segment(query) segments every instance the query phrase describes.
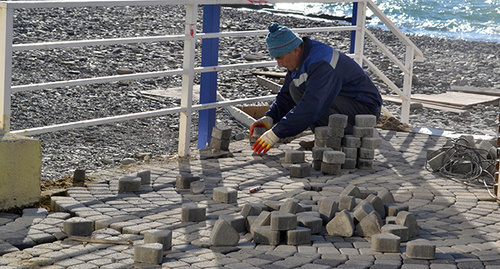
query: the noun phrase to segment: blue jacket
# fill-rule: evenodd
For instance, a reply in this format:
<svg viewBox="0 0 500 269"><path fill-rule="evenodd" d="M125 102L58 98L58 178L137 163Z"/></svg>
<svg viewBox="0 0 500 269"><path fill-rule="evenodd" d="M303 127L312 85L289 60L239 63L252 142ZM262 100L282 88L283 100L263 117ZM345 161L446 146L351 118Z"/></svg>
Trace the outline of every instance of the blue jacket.
<svg viewBox="0 0 500 269"><path fill-rule="evenodd" d="M348 56L323 43L305 37L304 42L304 49L299 70L288 71L283 85L276 98L266 115L271 117L276 124L273 128L274 133L281 138L294 136L299 134L315 123L333 104L338 95L352 98L365 105L375 113L380 110L382 99L377 88L359 65ZM292 87L297 87L301 90L305 90L302 99L296 105L290 94L290 87L293 82Z"/></svg>

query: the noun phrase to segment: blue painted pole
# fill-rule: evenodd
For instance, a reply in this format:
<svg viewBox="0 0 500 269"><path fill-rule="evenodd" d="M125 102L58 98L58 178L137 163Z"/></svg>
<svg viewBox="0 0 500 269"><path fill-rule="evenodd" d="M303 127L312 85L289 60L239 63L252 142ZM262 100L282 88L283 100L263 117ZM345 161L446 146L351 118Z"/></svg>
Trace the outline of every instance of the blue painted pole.
<svg viewBox="0 0 500 269"><path fill-rule="evenodd" d="M208 109L199 111L198 136L198 149L207 148L210 144L212 128L215 126L215 109ZM217 96L217 72L201 73L200 92L200 103L205 103L216 102ZM203 12L203 32L207 33L220 32L220 15L221 9L220 5L205 5ZM201 66L214 66L218 65L219 38L212 38L210 39L203 39L202 44L202 55Z"/></svg>
<svg viewBox="0 0 500 269"><path fill-rule="evenodd" d="M357 23L356 24L357 19L358 3L359 2L353 2L352 20L352 24L354 27ZM350 53L354 53L355 47L356 31L351 31L351 38L350 49Z"/></svg>

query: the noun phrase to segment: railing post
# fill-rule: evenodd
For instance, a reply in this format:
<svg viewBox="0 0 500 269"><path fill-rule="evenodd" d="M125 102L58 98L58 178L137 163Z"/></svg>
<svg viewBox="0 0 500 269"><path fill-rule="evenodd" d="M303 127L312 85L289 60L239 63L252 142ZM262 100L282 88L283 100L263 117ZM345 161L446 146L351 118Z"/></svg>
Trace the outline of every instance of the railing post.
<svg viewBox="0 0 500 269"><path fill-rule="evenodd" d="M8 8L7 3L0 3L0 133L5 133L10 131L11 103L11 84L12 62L12 44L13 22L13 10Z"/></svg>
<svg viewBox="0 0 500 269"><path fill-rule="evenodd" d="M366 1L361 1L357 3L357 7L356 24L360 29L355 31L355 36L354 54L354 59L361 67L363 62L364 44L365 39L366 15Z"/></svg>
<svg viewBox="0 0 500 269"><path fill-rule="evenodd" d="M178 152L179 156L188 156L190 153L190 141L191 131L193 88L195 53L196 41L195 37L196 33L197 5L193 4L186 5L186 10L185 31L186 39L184 42L184 51L183 68L185 72L182 76L182 83L181 106L182 108L186 108L186 111L180 113L179 137Z"/></svg>
<svg viewBox="0 0 500 269"><path fill-rule="evenodd" d="M351 25L355 26L357 22L357 18L358 2L354 2L352 3L353 5L352 16ZM350 52L351 54L354 53L355 49L356 31L351 31L351 35Z"/></svg>
<svg viewBox="0 0 500 269"><path fill-rule="evenodd" d="M413 47L407 44L406 48L405 63L405 67L409 72L404 72L403 85L403 93L406 99L402 99L401 116L401 122L405 123L409 123L409 117L411 98L412 76L413 70L414 54L415 52Z"/></svg>
<svg viewBox="0 0 500 269"><path fill-rule="evenodd" d="M208 109L199 111L198 136L198 149L205 148L210 145L211 133L212 129L215 125L215 109ZM204 73L201 74L200 91L200 104L216 102L217 100L217 72ZM220 31L220 15L221 9L220 5L205 5L203 11L203 33L212 33ZM219 38L202 39L202 55L201 66L217 66L218 62Z"/></svg>

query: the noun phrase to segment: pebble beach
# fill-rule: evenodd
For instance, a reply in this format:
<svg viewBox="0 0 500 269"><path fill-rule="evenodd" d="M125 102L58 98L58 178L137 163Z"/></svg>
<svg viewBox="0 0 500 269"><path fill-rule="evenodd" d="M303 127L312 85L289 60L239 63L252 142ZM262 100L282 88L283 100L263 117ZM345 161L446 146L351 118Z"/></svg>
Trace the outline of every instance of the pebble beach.
<svg viewBox="0 0 500 269"><path fill-rule="evenodd" d="M76 168L91 171L114 167L124 163L139 161L144 158L167 158L177 153L178 115L165 116L43 134L34 136L42 141L42 180L54 180L71 175ZM12 131L39 126L173 107L180 105L180 98L149 98L142 91L180 87L182 78L174 76L33 91L12 94ZM182 34L184 25L184 6L146 7L57 8L36 10L20 9L14 15L14 44L51 41ZM17 85L115 75L126 70L133 73L149 72L182 68L182 42L158 42L137 44L20 51L14 52L12 77L13 85ZM477 87L500 90L500 43L451 40L412 35L408 37L423 51L425 61L414 65L413 93L433 95L449 91L452 85ZM410 126L425 127L467 134L497 136L499 105L478 105L460 114L423 108L415 105L410 114ZM316 27L338 25L342 22L322 20L279 14L266 11L223 7L221 18L221 31L263 30L274 21L291 28ZM264 36L254 37L225 38L220 40L219 64L231 64L261 60L271 60L267 53ZM232 99L268 95L269 91L258 85L250 69L219 72L218 92L227 99ZM365 51L371 61L377 64L399 86L403 86L400 71L371 44L367 42ZM343 52L348 53L350 33L310 34L313 38L330 44ZM401 44L393 34L380 29L369 29L401 59L405 56ZM225 109L217 109L217 123L233 128L233 134L244 133L247 129L233 120ZM383 94L393 94L385 84L367 71ZM400 114L398 105L384 101L385 107L396 116ZM197 115L193 115L192 148L196 147ZM285 71L277 68L270 68L265 71ZM200 14L198 30L202 31Z"/></svg>

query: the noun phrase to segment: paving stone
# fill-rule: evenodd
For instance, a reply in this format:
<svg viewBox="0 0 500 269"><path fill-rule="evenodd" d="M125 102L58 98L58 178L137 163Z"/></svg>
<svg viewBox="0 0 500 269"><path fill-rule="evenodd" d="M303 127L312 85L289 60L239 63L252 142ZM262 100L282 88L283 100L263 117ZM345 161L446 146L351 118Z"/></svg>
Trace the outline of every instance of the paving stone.
<svg viewBox="0 0 500 269"><path fill-rule="evenodd" d="M339 148L340 147L342 140L342 139L344 136L345 129L343 128L331 127L330 130L329 134L330 136L335 138L339 138L340 139L336 140L340 142Z"/></svg>
<svg viewBox="0 0 500 269"><path fill-rule="evenodd" d="M401 238L401 242L405 242L408 241L408 227L400 225L391 224L387 224L381 227L381 232L384 233L389 233L394 234L400 237Z"/></svg>
<svg viewBox="0 0 500 269"><path fill-rule="evenodd" d="M342 150L342 152L344 152L346 160L347 159L357 159L358 155L358 148L353 148L343 147Z"/></svg>
<svg viewBox="0 0 500 269"><path fill-rule="evenodd" d="M135 175L140 178L141 178L141 184L144 185L149 185L151 181L151 172L148 170L144 170L139 172Z"/></svg>
<svg viewBox="0 0 500 269"><path fill-rule="evenodd" d="M376 211L372 211L372 212L363 218L356 226L356 231L359 236L368 237L370 237L381 232L382 222L380 216Z"/></svg>
<svg viewBox="0 0 500 269"><path fill-rule="evenodd" d="M381 189L383 190L378 191L377 196L379 196L382 200L384 204L396 203L395 202L395 200L392 194L389 190L385 189Z"/></svg>
<svg viewBox="0 0 500 269"><path fill-rule="evenodd" d="M370 137L374 137L375 129L371 127L365 127L353 126L353 136L356 137L361 138Z"/></svg>
<svg viewBox="0 0 500 269"><path fill-rule="evenodd" d="M213 200L217 202L229 204L232 204L237 202L237 190L227 187L218 187L213 189Z"/></svg>
<svg viewBox="0 0 500 269"><path fill-rule="evenodd" d="M271 211L270 224L271 230L278 231L284 231L294 229L297 227L297 216L294 214L289 213L280 211L273 211L272 213Z"/></svg>
<svg viewBox="0 0 500 269"><path fill-rule="evenodd" d="M246 224L247 220L244 216L238 215L221 215L220 214L219 219L222 219L229 223L238 233L245 232L246 230Z"/></svg>
<svg viewBox="0 0 500 269"><path fill-rule="evenodd" d="M419 228L416 217L414 214L407 211L401 211L399 212L398 212L396 217L395 224L404 226L408 227L408 235L409 239L412 238L417 237L419 233Z"/></svg>
<svg viewBox="0 0 500 269"><path fill-rule="evenodd" d="M267 208L265 209L268 211L279 210L283 202L279 201L264 200L263 203Z"/></svg>
<svg viewBox="0 0 500 269"><path fill-rule="evenodd" d="M344 164L342 164L341 169L355 169L357 166L357 160L356 158L352 159L350 158L346 158Z"/></svg>
<svg viewBox="0 0 500 269"><path fill-rule="evenodd" d="M351 211L356 207L356 198L353 196L345 195L341 195L339 199L338 208L340 211L344 210Z"/></svg>
<svg viewBox="0 0 500 269"><path fill-rule="evenodd" d="M321 170L322 160L313 160L312 165L313 169L317 171L320 171Z"/></svg>
<svg viewBox="0 0 500 269"><path fill-rule="evenodd" d="M323 163L334 164L343 164L345 160L345 153L340 151L325 151L323 154L323 160L322 158Z"/></svg>
<svg viewBox="0 0 500 269"><path fill-rule="evenodd" d="M186 222L198 222L206 220L206 207L200 206L194 203L187 203L182 205L181 216L181 221Z"/></svg>
<svg viewBox="0 0 500 269"><path fill-rule="evenodd" d="M172 231L168 230L151 230L144 233L144 243L158 243L162 244L164 252L165 251L170 250L172 246Z"/></svg>
<svg viewBox="0 0 500 269"><path fill-rule="evenodd" d="M373 251L380 252L399 253L400 251L400 243L401 243L400 239L397 235L386 233L380 233L378 234L372 235L371 240L371 248Z"/></svg>
<svg viewBox="0 0 500 269"><path fill-rule="evenodd" d="M315 160L322 161L324 152L327 151L333 151L333 149L328 147L313 147L312 150L312 156L313 160Z"/></svg>
<svg viewBox="0 0 500 269"><path fill-rule="evenodd" d="M162 244L158 243L147 243L149 244L135 245L134 248L134 261L139 263L154 264L161 264L162 262L163 247Z"/></svg>
<svg viewBox="0 0 500 269"><path fill-rule="evenodd" d="M305 211L300 204L292 200L288 200L281 205L279 211L295 214L299 212L303 212Z"/></svg>
<svg viewBox="0 0 500 269"><path fill-rule="evenodd" d="M353 216L356 221L359 222L368 215L375 210L371 204L365 201L362 201L364 202L358 204L353 211Z"/></svg>
<svg viewBox="0 0 500 269"><path fill-rule="evenodd" d="M246 217L251 216L257 216L263 211L267 209L267 208L264 204L252 203L248 203L243 206L241 211L240 214Z"/></svg>
<svg viewBox="0 0 500 269"><path fill-rule="evenodd" d="M186 175L180 175L176 177L176 187L179 189L190 189L191 183L200 180L200 177L196 176Z"/></svg>
<svg viewBox="0 0 500 269"><path fill-rule="evenodd" d="M256 244L262 244L271 245L275 246L280 244L280 231L271 230L271 226L256 226L254 230L254 235L253 239Z"/></svg>
<svg viewBox="0 0 500 269"><path fill-rule="evenodd" d="M250 230L250 231L253 236L255 227L262 226L270 226L271 214L271 212L266 211L262 211L256 219L252 222Z"/></svg>
<svg viewBox="0 0 500 269"><path fill-rule="evenodd" d="M285 152L285 163L290 163L294 164L303 163L305 162L305 153L304 151L294 150L289 150Z"/></svg>
<svg viewBox="0 0 500 269"><path fill-rule="evenodd" d="M416 239L418 240L409 241L406 246L406 256L413 259L426 259L431 260L435 258L436 252L436 245L433 243L427 240L423 239Z"/></svg>
<svg viewBox="0 0 500 269"><path fill-rule="evenodd" d="M137 192L141 190L141 178L139 177L130 176L126 176L119 179L119 191L122 192Z"/></svg>
<svg viewBox="0 0 500 269"><path fill-rule="evenodd" d="M213 150L227 151L229 150L230 140L231 139L220 139L213 137L211 139L210 148L215 149Z"/></svg>
<svg viewBox="0 0 500 269"><path fill-rule="evenodd" d="M387 214L386 213L384 203L380 197L372 194L370 194L365 200L369 202L373 207L380 215L383 218L385 218Z"/></svg>
<svg viewBox="0 0 500 269"><path fill-rule="evenodd" d="M343 146L347 148L357 148L361 147L361 139L352 135L345 135L343 139Z"/></svg>
<svg viewBox="0 0 500 269"><path fill-rule="evenodd" d="M319 201L319 212L324 224L328 223L335 215L336 211L337 213L339 208L337 199L331 198L325 198Z"/></svg>
<svg viewBox="0 0 500 269"><path fill-rule="evenodd" d="M362 116L361 114L355 116L355 126L362 127L375 127L377 123L377 120L375 115L363 114Z"/></svg>
<svg viewBox="0 0 500 269"><path fill-rule="evenodd" d="M205 192L206 188L205 182L199 181L193 181L195 182L191 182L190 187L190 193L193 195L203 194Z"/></svg>
<svg viewBox="0 0 500 269"><path fill-rule="evenodd" d="M288 230L286 232L286 241L288 245L297 245L310 244L311 242L311 229L304 227L296 227L296 229Z"/></svg>
<svg viewBox="0 0 500 269"><path fill-rule="evenodd" d="M290 165L289 169L290 173L290 177L301 178L302 178L310 176L311 169L311 165L307 163L302 163L298 164L294 164Z"/></svg>
<svg viewBox="0 0 500 269"><path fill-rule="evenodd" d="M210 235L210 242L212 246L235 246L238 244L240 237L238 233L229 223L222 219L218 219L214 225L212 231Z"/></svg>
<svg viewBox="0 0 500 269"><path fill-rule="evenodd" d="M335 236L349 237L353 236L355 230L355 226L352 218L350 213L346 210L345 209L338 213L337 213L333 219L327 223L326 228L328 235Z"/></svg>
<svg viewBox="0 0 500 269"><path fill-rule="evenodd" d="M357 187L353 185L349 185L341 192L340 196L352 196L356 198L362 198L362 195L358 187Z"/></svg>
<svg viewBox="0 0 500 269"><path fill-rule="evenodd" d="M337 175L341 173L342 164L332 164L323 162L321 163L321 167L320 169L322 173L330 175Z"/></svg>
<svg viewBox="0 0 500 269"><path fill-rule="evenodd" d="M372 170L373 168L373 159L368 159L358 158L357 161L357 168L363 170Z"/></svg>
<svg viewBox="0 0 500 269"><path fill-rule="evenodd" d="M398 213L402 211L407 211L409 210L409 206L405 204L397 203L386 203L384 204L387 214L387 216L397 216Z"/></svg>
<svg viewBox="0 0 500 269"><path fill-rule="evenodd" d="M74 217L64 221L63 226L64 232L69 235L78 236L89 236L92 234L94 226L93 222L83 218L78 217Z"/></svg>
<svg viewBox="0 0 500 269"><path fill-rule="evenodd" d="M323 226L323 220L319 217L304 215L298 215L297 217L298 225L300 226L309 228L311 230L311 234L318 234L322 232Z"/></svg>
<svg viewBox="0 0 500 269"><path fill-rule="evenodd" d="M332 129L328 126L319 126L314 129L315 138L318 139L326 140L330 135L330 129Z"/></svg>
<svg viewBox="0 0 500 269"><path fill-rule="evenodd" d="M358 151L358 158L361 159L373 160L375 156L375 151L374 149L364 148L359 148Z"/></svg>
<svg viewBox="0 0 500 269"><path fill-rule="evenodd" d="M329 116L328 125L330 127L340 128L345 129L347 126L348 120L348 116L343 114L333 114Z"/></svg>
<svg viewBox="0 0 500 269"><path fill-rule="evenodd" d="M382 143L382 138L378 137L366 137L361 140L361 148L368 149L377 149L381 147Z"/></svg>
<svg viewBox="0 0 500 269"><path fill-rule="evenodd" d="M212 137L219 139L225 140L229 140L231 137L232 133L232 129L228 127L219 125L220 126L214 126L212 129Z"/></svg>

